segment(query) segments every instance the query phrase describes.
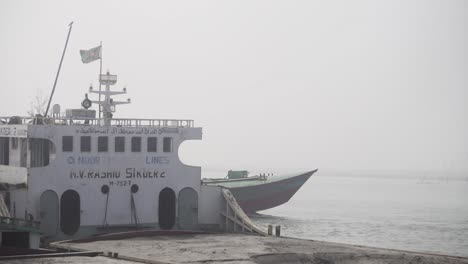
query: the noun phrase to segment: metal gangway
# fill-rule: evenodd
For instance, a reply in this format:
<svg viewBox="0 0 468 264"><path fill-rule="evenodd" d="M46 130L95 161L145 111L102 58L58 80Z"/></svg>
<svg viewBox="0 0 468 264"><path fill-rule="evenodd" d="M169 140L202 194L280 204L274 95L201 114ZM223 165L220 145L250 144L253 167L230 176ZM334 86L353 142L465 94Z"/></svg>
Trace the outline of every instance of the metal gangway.
<svg viewBox="0 0 468 264"><path fill-rule="evenodd" d="M252 222L252 221L245 213L239 205L233 195L229 190L230 189L223 188L222 193L225 200L225 210L220 212L221 215L224 219L223 228L225 232L232 233L250 233L258 235L267 236L267 232L262 230Z"/></svg>

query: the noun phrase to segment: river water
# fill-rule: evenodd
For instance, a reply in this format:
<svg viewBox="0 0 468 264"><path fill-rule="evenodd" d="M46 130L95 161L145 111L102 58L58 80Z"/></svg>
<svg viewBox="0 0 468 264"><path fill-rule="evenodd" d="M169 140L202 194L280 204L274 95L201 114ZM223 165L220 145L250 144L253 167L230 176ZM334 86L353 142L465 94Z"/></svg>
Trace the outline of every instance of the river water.
<svg viewBox="0 0 468 264"><path fill-rule="evenodd" d="M255 215L251 215L252 220L264 228L269 224L281 226L282 235L291 237L397 249L463 256L468 256L468 178L464 177L459 178L437 177L430 178L422 177L374 177L321 175L319 170L318 175L313 175L288 203L278 207L260 212Z"/></svg>

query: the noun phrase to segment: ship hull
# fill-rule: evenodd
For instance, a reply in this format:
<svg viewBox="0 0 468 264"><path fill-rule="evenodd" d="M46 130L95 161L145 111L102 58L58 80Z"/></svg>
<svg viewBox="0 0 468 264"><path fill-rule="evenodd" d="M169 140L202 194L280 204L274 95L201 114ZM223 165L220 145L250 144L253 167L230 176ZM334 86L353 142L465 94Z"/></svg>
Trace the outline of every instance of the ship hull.
<svg viewBox="0 0 468 264"><path fill-rule="evenodd" d="M236 199L241 208L247 213L252 213L272 208L283 204L289 201L290 199L300 188L317 170L312 171L292 176L275 181L267 181L263 183L253 184L248 186L230 187L228 183L218 184L229 189Z"/></svg>

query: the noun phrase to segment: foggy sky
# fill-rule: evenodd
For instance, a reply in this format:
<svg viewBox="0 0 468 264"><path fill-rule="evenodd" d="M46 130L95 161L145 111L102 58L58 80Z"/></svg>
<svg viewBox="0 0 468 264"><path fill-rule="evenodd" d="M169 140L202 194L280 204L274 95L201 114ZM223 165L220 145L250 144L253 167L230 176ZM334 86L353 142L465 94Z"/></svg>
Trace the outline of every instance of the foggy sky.
<svg viewBox="0 0 468 264"><path fill-rule="evenodd" d="M0 64L0 116L25 115L34 96L40 91L48 96L51 91L70 21L75 21L53 102L61 104L62 110L79 107L90 84L98 88L99 61L82 65L78 50L93 48L103 41L103 69L118 75L117 90L126 85L133 104L118 107L116 117L194 119L197 126L203 127L203 140L183 143L180 154L184 162L213 170L243 169L256 170L292 169L356 170L468 171L468 1L176 1L0 1L0 49L2 60Z"/></svg>

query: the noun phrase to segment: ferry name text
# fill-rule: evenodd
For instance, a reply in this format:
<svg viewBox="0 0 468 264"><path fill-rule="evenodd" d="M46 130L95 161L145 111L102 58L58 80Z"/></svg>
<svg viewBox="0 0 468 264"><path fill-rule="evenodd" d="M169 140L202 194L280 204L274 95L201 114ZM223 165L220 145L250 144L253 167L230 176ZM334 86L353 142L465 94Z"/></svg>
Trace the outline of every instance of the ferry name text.
<svg viewBox="0 0 468 264"><path fill-rule="evenodd" d="M168 177L166 171L158 170L139 169L133 168L126 168L124 173L119 170L108 171L90 170L79 170L75 171L75 170L70 171L70 179L90 179L88 180L97 179L136 179L140 178L145 179L153 178L151 179L162 178Z"/></svg>

